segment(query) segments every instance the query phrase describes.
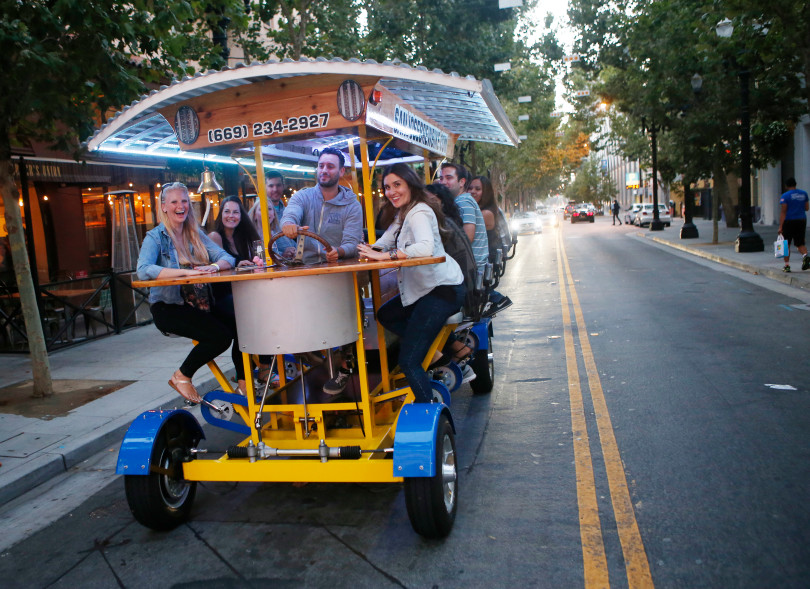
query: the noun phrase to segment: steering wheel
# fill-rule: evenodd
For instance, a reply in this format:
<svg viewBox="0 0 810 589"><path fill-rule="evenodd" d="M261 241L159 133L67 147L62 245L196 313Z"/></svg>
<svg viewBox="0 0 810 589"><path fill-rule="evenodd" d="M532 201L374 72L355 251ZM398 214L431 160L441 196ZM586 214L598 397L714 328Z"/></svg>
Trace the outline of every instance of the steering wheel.
<svg viewBox="0 0 810 589"><path fill-rule="evenodd" d="M267 249L274 263L289 266L302 264L302 262L294 260L287 260L280 256L278 256L272 247L276 240L284 236L283 232L279 232L270 239L267 245ZM326 252L331 252L333 248L327 241L317 234L307 230L299 230L298 235L312 238L321 243L324 247Z"/></svg>

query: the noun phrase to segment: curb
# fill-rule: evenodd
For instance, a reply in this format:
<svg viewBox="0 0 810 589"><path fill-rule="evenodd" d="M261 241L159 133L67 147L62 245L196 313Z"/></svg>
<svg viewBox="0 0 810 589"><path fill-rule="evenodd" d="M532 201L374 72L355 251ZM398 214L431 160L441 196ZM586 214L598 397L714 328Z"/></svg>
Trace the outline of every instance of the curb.
<svg viewBox="0 0 810 589"><path fill-rule="evenodd" d="M168 392L166 399L155 406L146 406L122 415L116 419L112 420L93 430L80 434L72 441L67 442L60 451L44 451L32 457L30 461L15 468L7 474L0 475L0 505L4 505L51 479L69 470L85 460L111 446L119 445L125 433L134 419L143 412L177 407L179 397ZM214 375L198 384L197 388L206 392L214 389L218 384ZM192 408L193 411L199 412L199 408ZM124 391L129 387L125 387L119 391Z"/></svg>
<svg viewBox="0 0 810 589"><path fill-rule="evenodd" d="M707 252L693 246L681 244L657 237L644 235L642 236L655 242L714 262L723 264L756 275L760 275L795 288L799 288L805 290L810 290L810 286L807 282L780 271L767 268L760 267L730 259Z"/></svg>

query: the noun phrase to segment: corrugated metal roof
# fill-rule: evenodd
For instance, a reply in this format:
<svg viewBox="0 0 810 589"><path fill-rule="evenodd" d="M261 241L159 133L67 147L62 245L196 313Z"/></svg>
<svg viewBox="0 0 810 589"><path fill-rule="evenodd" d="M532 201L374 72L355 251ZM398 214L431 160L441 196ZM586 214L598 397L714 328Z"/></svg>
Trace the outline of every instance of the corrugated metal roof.
<svg viewBox="0 0 810 589"><path fill-rule="evenodd" d="M330 74L380 77L380 84L463 140L481 141L517 146L519 139L497 98L489 81L460 76L455 72L447 74L439 70L430 71L422 67L412 67L397 61L385 62L317 58L313 59L304 58L298 61L286 59L202 73L178 80L147 95L123 109L86 142L90 150L125 152L169 157L179 155L181 151L172 127L157 111L171 105L224 89L275 79L298 76Z"/></svg>

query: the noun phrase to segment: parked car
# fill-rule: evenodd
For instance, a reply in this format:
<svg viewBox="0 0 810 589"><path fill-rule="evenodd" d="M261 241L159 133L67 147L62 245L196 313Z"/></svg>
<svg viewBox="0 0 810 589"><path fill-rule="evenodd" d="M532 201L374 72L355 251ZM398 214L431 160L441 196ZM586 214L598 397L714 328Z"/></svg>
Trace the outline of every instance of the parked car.
<svg viewBox="0 0 810 589"><path fill-rule="evenodd" d="M530 232L533 233L542 233L542 225L540 217L532 211L515 213L510 224L512 232L517 234Z"/></svg>
<svg viewBox="0 0 810 589"><path fill-rule="evenodd" d="M625 214L624 222L628 224L635 224L635 219L636 215L641 209L643 205L640 203L633 203L629 212Z"/></svg>
<svg viewBox="0 0 810 589"><path fill-rule="evenodd" d="M651 203L644 203L636 214L633 223L639 227L643 227L650 224L654 217L654 205ZM671 226L671 218L669 209L664 204L660 203L658 204L659 216L659 220L667 227Z"/></svg>
<svg viewBox="0 0 810 589"><path fill-rule="evenodd" d="M582 222L588 222L593 223L595 218L595 214L593 209L587 206L583 206L578 208L572 212L571 219L571 223Z"/></svg>

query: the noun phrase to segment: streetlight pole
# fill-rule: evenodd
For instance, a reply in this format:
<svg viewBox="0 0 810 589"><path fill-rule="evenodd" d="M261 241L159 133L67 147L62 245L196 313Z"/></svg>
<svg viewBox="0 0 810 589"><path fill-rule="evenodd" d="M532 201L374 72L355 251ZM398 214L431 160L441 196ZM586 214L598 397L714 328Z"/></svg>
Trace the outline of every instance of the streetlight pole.
<svg viewBox="0 0 810 589"><path fill-rule="evenodd" d="M679 234L681 239L694 239L699 237L699 233L697 228L693 221L694 194L691 185L691 178L685 174L683 178L684 192L684 223ZM690 82L695 98L699 97L702 87L703 80L701 76L696 73L691 78Z"/></svg>
<svg viewBox="0 0 810 589"><path fill-rule="evenodd" d="M751 162L749 96L749 73L746 69L739 72L741 88L741 157L742 179L740 194L740 207L741 231L735 243L735 252L757 252L764 251L764 244L762 238L755 231L753 227L753 218L751 210Z"/></svg>
<svg viewBox="0 0 810 589"><path fill-rule="evenodd" d="M651 136L652 158L652 171L653 193L653 218L650 223L649 231L662 231L664 228L664 223L660 220L660 216L658 208L657 154L657 133L661 127L653 123L650 127L646 127L645 121L641 120L646 129L644 130L649 132Z"/></svg>
<svg viewBox="0 0 810 589"><path fill-rule="evenodd" d="M743 68L738 71L740 83L741 111L741 185L739 199L741 230L735 242L735 252L757 252L764 251L764 244L760 235L754 231L751 209L751 185L750 181L751 169L750 123L749 100L749 88L750 72ZM730 37L733 32L734 27L729 19L725 19L716 26L717 35L724 38ZM739 68L736 59L731 58L735 68Z"/></svg>

